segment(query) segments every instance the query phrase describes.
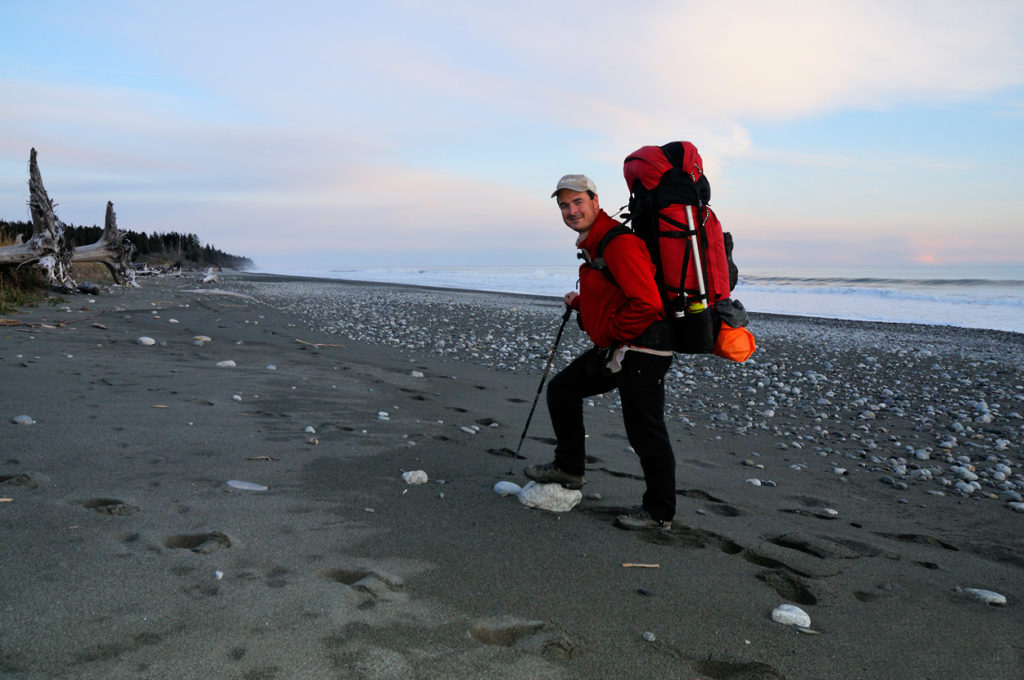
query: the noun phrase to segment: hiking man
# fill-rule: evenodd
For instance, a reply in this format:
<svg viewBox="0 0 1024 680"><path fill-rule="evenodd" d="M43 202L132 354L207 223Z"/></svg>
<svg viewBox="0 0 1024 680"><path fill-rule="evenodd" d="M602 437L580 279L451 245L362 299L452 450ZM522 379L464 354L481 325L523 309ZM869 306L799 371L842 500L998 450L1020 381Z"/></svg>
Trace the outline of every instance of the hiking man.
<svg viewBox="0 0 1024 680"><path fill-rule="evenodd" d="M584 175L564 175L553 193L565 224L578 234L576 244L585 262L579 270L579 292L571 291L563 297L566 305L579 312L582 327L595 344L550 380L546 401L557 441L554 462L526 467L525 476L539 483L561 483L565 488L578 489L584 485L585 453L585 430L583 420L583 399L618 388L627 438L640 460L646 485L642 506L636 513L618 516L615 524L626 529L669 528L675 512L675 460L664 420L664 376L672 361L672 351L660 350L659 330L664 333L662 301L655 281L655 267L641 238L625 233L608 240L602 252L608 273L589 265L607 233L620 224L601 210L594 182Z"/></svg>

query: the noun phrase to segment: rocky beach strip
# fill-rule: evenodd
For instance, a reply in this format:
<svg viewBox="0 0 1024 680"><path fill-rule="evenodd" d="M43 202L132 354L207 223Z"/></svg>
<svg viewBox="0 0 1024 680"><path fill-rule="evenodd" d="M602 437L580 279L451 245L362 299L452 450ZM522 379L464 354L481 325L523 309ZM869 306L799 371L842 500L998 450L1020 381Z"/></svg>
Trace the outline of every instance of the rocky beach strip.
<svg viewBox="0 0 1024 680"><path fill-rule="evenodd" d="M743 366L712 357L678 356L666 381L669 429L677 455L678 515L671 531L630 533L612 528L611 518L640 500L640 469L624 438L615 393L588 401L589 466L582 501L568 513L531 509L493 490L500 480L525 483L514 450L559 322L560 300L524 296L226 273L214 284L169 277L10 316L0 330L3 432L0 454L0 677L476 678L684 677L737 678L1021 677L1024 659L1021 575L1024 571L1024 335L942 327L751 315L759 351ZM541 403L522 452L531 463L551 459L551 428ZM555 371L588 344L571 322L555 359Z"/></svg>
<svg viewBox="0 0 1024 680"><path fill-rule="evenodd" d="M1024 483L1024 335L1002 332L755 314L754 324L760 348L756 356L742 366L708 356L679 357L667 381L667 417L686 428L745 435L758 430L776 439L773 449L804 451L816 465L833 464L834 474L868 473L900 492L911 486L937 496L949 493L1004 501L1020 513ZM559 302L537 298L366 284L339 287L332 282L244 283L238 287L263 301L296 314L312 328L332 335L504 370L537 372L547 361L557 322ZM557 355L562 366L590 345L582 332L568 335ZM615 410L614 394L606 407Z"/></svg>

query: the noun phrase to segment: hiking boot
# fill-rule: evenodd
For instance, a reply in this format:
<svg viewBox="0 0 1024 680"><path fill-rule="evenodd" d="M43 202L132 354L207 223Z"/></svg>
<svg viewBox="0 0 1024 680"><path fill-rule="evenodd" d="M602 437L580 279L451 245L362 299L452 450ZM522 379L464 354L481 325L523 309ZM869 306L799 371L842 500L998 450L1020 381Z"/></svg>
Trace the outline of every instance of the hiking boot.
<svg viewBox="0 0 1024 680"><path fill-rule="evenodd" d="M582 475L578 476L567 473L562 470L553 462L552 463L529 466L525 468L524 473L526 477L539 483L555 483L560 484L565 488L573 490L581 489L585 483Z"/></svg>
<svg viewBox="0 0 1024 680"><path fill-rule="evenodd" d="M615 525L621 528L629 530L660 529L670 529L672 525L672 520L657 520L653 518L647 510L642 508L634 513L621 515L616 518Z"/></svg>

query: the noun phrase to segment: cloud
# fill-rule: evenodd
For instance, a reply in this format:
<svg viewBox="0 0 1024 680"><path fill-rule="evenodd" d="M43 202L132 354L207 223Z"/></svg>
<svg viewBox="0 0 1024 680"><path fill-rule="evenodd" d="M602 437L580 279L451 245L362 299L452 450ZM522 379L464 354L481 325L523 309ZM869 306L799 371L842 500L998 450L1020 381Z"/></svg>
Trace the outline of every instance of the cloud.
<svg viewBox="0 0 1024 680"><path fill-rule="evenodd" d="M597 180L605 207L613 209L626 192L620 173L624 155L643 144L686 138L698 141L718 196L728 197L736 214L773 199L774 186L752 171L766 169L815 187L814 214L856 210L848 178L871 172L879 159L848 142L827 149L768 146L753 131L764 122L799 121L838 111L887 109L921 101L938 105L988 96L1024 83L1024 8L1018 3L792 1L615 3L599 6L587 1L449 2L444 7L400 0L360 4L296 0L288 4L253 2L243 12L228 4L199 2L127 4L114 10L52 11L45 48L19 43L1 65L0 208L23 210L28 147L38 147L45 180L68 222L99 222L106 199L114 201L125 224L208 233L216 245L248 254L250 247L283 250L303 241L323 250L336 241L345 258L421 250L499 253L522 249L528 258L563 252L569 242L547 198L552 181L564 172L586 171ZM884 158L887 166L942 179L946 158L896 149ZM794 211L789 203L761 213L782 224ZM1005 115L1021 115L1020 98L1003 103ZM33 30L10 23L11 38Z"/></svg>

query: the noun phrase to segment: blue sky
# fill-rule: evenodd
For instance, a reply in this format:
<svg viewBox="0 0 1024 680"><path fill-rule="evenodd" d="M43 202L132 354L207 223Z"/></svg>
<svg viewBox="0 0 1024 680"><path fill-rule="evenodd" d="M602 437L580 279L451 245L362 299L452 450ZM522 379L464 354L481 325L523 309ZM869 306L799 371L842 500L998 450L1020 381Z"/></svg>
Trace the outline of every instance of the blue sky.
<svg viewBox="0 0 1024 680"><path fill-rule="evenodd" d="M628 199L621 171L622 158L640 146L687 138L700 148L712 186L712 206L737 240L737 261L749 268L803 265L1023 264L1024 246L1024 3L975 1L590 2L315 2L8 2L0 4L0 219L27 220L27 164L30 148L37 148L44 181L63 222L101 225L107 200L113 201L122 228L186 232L268 268L305 267L574 264L573 234L562 224L550 193L560 174L583 171L596 181L603 207L613 212Z"/></svg>

